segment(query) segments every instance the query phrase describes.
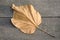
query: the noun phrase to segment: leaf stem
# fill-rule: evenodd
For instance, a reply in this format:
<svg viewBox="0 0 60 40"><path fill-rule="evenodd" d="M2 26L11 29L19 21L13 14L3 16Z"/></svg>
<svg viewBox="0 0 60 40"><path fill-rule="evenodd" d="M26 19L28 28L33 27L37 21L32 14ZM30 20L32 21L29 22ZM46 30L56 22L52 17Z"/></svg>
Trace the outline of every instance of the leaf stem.
<svg viewBox="0 0 60 40"><path fill-rule="evenodd" d="M56 37L52 35L41 29L37 27L37 29L49 35L50 36L55 38Z"/></svg>

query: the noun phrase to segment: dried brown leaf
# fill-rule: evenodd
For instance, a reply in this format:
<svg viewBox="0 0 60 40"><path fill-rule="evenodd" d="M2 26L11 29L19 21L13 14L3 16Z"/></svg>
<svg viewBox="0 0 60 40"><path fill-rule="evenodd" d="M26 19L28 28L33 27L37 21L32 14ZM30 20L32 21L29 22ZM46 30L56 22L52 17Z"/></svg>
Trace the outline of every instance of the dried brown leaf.
<svg viewBox="0 0 60 40"><path fill-rule="evenodd" d="M12 8L13 10L14 8L13 18L12 16L11 21L13 24L14 25L23 32L29 34L31 34L35 32L36 28L36 26L37 28L40 23L41 25L41 14L40 16L39 12L36 11L32 5L27 5L19 6L15 6L13 3Z"/></svg>

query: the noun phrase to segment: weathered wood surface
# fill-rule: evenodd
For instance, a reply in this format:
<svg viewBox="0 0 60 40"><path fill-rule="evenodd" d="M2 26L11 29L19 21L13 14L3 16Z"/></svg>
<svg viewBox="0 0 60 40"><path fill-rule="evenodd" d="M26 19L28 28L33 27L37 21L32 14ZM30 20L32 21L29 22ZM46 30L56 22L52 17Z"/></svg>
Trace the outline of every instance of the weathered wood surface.
<svg viewBox="0 0 60 40"><path fill-rule="evenodd" d="M10 6L11 8L11 4L13 4L13 3L17 5L21 5L30 4L34 5L35 9L40 12L42 16L60 16L60 0L0 0L0 17L11 17L12 15L12 11L9 10L11 10Z"/></svg>
<svg viewBox="0 0 60 40"><path fill-rule="evenodd" d="M0 40L60 40L60 0L0 0ZM39 28L43 29L44 30L45 30L52 35L55 35L56 37L57 38L53 38L49 36L43 32L41 32L41 31L37 29L35 33L31 35L28 35L23 33L16 28L11 24L10 20L13 14L11 7L12 2L13 3L17 5L22 5L29 4L33 4L36 10L40 12L42 16L42 23L43 24L39 25Z"/></svg>
<svg viewBox="0 0 60 40"><path fill-rule="evenodd" d="M31 35L28 35L21 32L11 24L10 19L12 18L0 18L0 40L59 40L60 34L59 36L60 30L60 23L59 25L60 21L60 18L44 18L42 19L43 21L41 25L39 27L44 30L45 30L52 35L56 36L56 38L53 38L49 36L43 32L41 32L41 31L37 29L35 33Z"/></svg>

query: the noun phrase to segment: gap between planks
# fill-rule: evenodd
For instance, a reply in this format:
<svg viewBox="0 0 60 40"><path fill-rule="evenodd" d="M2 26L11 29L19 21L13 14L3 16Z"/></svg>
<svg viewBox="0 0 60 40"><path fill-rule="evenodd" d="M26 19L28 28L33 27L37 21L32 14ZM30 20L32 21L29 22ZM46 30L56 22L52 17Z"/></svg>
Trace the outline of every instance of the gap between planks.
<svg viewBox="0 0 60 40"><path fill-rule="evenodd" d="M60 18L60 16L44 16L41 18ZM13 18L11 17L0 17L1 18Z"/></svg>

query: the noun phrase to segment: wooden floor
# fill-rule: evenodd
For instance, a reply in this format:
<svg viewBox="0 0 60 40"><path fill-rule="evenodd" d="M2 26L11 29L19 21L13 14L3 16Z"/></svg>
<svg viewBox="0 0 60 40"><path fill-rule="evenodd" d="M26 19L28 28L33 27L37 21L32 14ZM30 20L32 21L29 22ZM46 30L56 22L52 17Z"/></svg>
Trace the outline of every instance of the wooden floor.
<svg viewBox="0 0 60 40"><path fill-rule="evenodd" d="M0 40L60 40L60 0L0 0ZM54 35L56 38L51 37L43 32L37 29L35 33L31 35L25 34L20 31L11 24L10 20L12 17L13 13L11 8L11 4L13 4L13 3L17 5L33 4L32 5L34 6L37 11L39 11L42 16L42 23L43 24L39 25L39 28L43 29L44 30L45 30L52 35Z"/></svg>

